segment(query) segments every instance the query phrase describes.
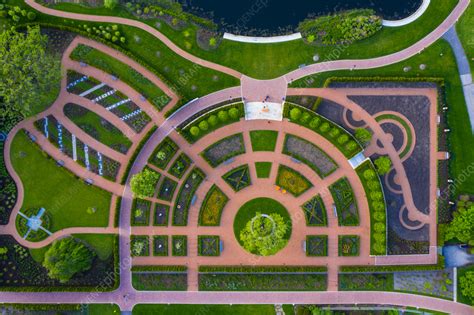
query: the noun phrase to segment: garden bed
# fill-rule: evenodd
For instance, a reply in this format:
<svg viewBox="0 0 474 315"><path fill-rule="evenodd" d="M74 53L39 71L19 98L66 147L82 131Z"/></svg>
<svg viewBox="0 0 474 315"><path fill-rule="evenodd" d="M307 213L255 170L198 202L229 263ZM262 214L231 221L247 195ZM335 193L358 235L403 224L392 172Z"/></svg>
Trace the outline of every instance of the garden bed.
<svg viewBox="0 0 474 315"><path fill-rule="evenodd" d="M153 238L153 256L168 256L168 235L154 235Z"/></svg>
<svg viewBox="0 0 474 315"><path fill-rule="evenodd" d="M206 161L213 167L216 167L220 164L226 161L235 156L245 153L245 148L244 141L242 133L238 133L227 137L222 139L206 148L201 154Z"/></svg>
<svg viewBox="0 0 474 315"><path fill-rule="evenodd" d="M307 226L327 226L327 213L322 199L319 195L314 197L301 206L304 212Z"/></svg>
<svg viewBox="0 0 474 315"><path fill-rule="evenodd" d="M185 235L173 235L171 245L172 243L172 256L187 256L187 236Z"/></svg>
<svg viewBox="0 0 474 315"><path fill-rule="evenodd" d="M16 196L17 192L15 183L8 173L4 161L4 155L0 153L0 226L8 223L10 216L10 214L14 207L16 202ZM0 152L4 152L4 142L0 142Z"/></svg>
<svg viewBox="0 0 474 315"><path fill-rule="evenodd" d="M179 226L183 226L187 225L188 217L188 212L194 197L195 193L205 177L204 173L198 168L194 168L185 180L179 190L178 195L175 201L173 212L172 225Z"/></svg>
<svg viewBox="0 0 474 315"><path fill-rule="evenodd" d="M179 179L181 179L184 174L190 166L192 164L192 160L186 155L182 152L176 159L170 168L168 172L175 177Z"/></svg>
<svg viewBox="0 0 474 315"><path fill-rule="evenodd" d="M165 170L171 160L179 149L178 147L170 138L166 137L155 149L150 158L148 162L154 165L160 169Z"/></svg>
<svg viewBox="0 0 474 315"><path fill-rule="evenodd" d="M279 165L278 174L276 180L276 185L284 189L290 193L294 196L297 197L305 192L313 186L311 182L305 177L301 174L293 169L283 165Z"/></svg>
<svg viewBox="0 0 474 315"><path fill-rule="evenodd" d="M358 210L355 197L351 186L347 178L341 178L336 182L332 184L329 188L330 191L334 200L337 213L338 222L339 226L359 226L359 219Z"/></svg>
<svg viewBox="0 0 474 315"><path fill-rule="evenodd" d="M219 226L222 212L229 199L222 191L217 185L213 185L208 192L201 206L199 217L199 226Z"/></svg>
<svg viewBox="0 0 474 315"><path fill-rule="evenodd" d="M220 237L216 235L199 235L198 238L198 255L201 256L220 256L221 249L220 246Z"/></svg>
<svg viewBox="0 0 474 315"><path fill-rule="evenodd" d="M132 212L131 225L134 226L148 226L150 223L150 214L151 202L147 200L139 199L134 199L133 201L132 208Z"/></svg>
<svg viewBox="0 0 474 315"><path fill-rule="evenodd" d="M394 279L392 273L366 273L362 274L358 273L339 273L338 288L342 291L393 291L394 287Z"/></svg>
<svg viewBox="0 0 474 315"><path fill-rule="evenodd" d="M357 235L339 235L338 238L338 255L341 256L359 256L360 252L360 237Z"/></svg>
<svg viewBox="0 0 474 315"><path fill-rule="evenodd" d="M336 163L323 151L318 147L312 143L302 138L289 134L285 135L285 140L283 148L283 153L288 155L296 159L301 161L306 164L312 169L321 177L326 177L335 171L338 167Z"/></svg>
<svg viewBox="0 0 474 315"><path fill-rule="evenodd" d="M154 226L167 226L168 224L168 220L170 206L158 203L157 203L155 204L154 215Z"/></svg>
<svg viewBox="0 0 474 315"><path fill-rule="evenodd" d="M177 186L177 182L165 176L162 181L158 192L157 198L163 200L167 201L171 201L173 197L174 193L175 190Z"/></svg>
<svg viewBox="0 0 474 315"><path fill-rule="evenodd" d="M132 235L131 238L130 246L131 250L131 255L134 256L149 256L150 254L150 250L149 237L145 235Z"/></svg>
<svg viewBox="0 0 474 315"><path fill-rule="evenodd" d="M307 235L306 238L306 255L309 256L327 256L328 254L328 236L326 235Z"/></svg>
<svg viewBox="0 0 474 315"><path fill-rule="evenodd" d="M139 291L183 291L187 290L187 271L174 271L132 271L132 284L135 289Z"/></svg>
<svg viewBox="0 0 474 315"><path fill-rule="evenodd" d="M248 165L242 165L238 167L231 170L222 176L225 182L229 184L234 191L239 191L245 188L246 187L251 185L251 179Z"/></svg>

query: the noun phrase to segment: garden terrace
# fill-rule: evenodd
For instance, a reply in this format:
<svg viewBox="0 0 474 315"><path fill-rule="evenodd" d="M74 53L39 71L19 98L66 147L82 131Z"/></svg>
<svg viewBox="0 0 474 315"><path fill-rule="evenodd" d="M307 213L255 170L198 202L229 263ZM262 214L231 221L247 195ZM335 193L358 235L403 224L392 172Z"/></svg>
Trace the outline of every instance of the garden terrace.
<svg viewBox="0 0 474 315"><path fill-rule="evenodd" d="M220 239L219 236L215 235L199 235L198 238L198 255L201 256L219 256L221 251Z"/></svg>
<svg viewBox="0 0 474 315"><path fill-rule="evenodd" d="M231 170L222 176L222 177L229 186L236 192L237 192L251 185L251 181L249 167L245 164Z"/></svg>
<svg viewBox="0 0 474 315"><path fill-rule="evenodd" d="M335 204L339 226L355 226L359 225L359 217L358 210L355 197L351 186L347 178L341 178L336 182L329 187L330 192L333 197Z"/></svg>
<svg viewBox="0 0 474 315"><path fill-rule="evenodd" d="M168 224L169 211L170 207L167 205L159 203L155 203L154 214L154 221L153 225L156 226L167 226Z"/></svg>
<svg viewBox="0 0 474 315"><path fill-rule="evenodd" d="M98 141L123 154L126 154L132 143L120 130L107 120L86 108L79 105L69 103L65 105L64 110L65 115L86 133Z"/></svg>
<svg viewBox="0 0 474 315"><path fill-rule="evenodd" d="M243 102L235 102L230 104L217 104L214 110L207 111L198 116L193 120L189 122L186 122L179 132L189 143L194 143L211 132L228 125L239 121L245 115Z"/></svg>
<svg viewBox="0 0 474 315"><path fill-rule="evenodd" d="M151 205L152 205L150 201L141 199L134 199L132 206L132 218L131 225L134 226L148 226L150 223L150 211Z"/></svg>
<svg viewBox="0 0 474 315"><path fill-rule="evenodd" d="M135 289L141 291L180 291L187 290L187 271L185 266L134 266L132 269L132 284Z"/></svg>
<svg viewBox="0 0 474 315"><path fill-rule="evenodd" d="M213 144L204 150L201 154L204 159L213 167L217 167L218 165L238 155L245 153L245 148L244 141L242 132L234 135L224 138Z"/></svg>
<svg viewBox="0 0 474 315"><path fill-rule="evenodd" d="M305 250L307 256L328 256L328 236L326 235L307 235L306 238L306 246Z"/></svg>
<svg viewBox="0 0 474 315"><path fill-rule="evenodd" d="M192 206L195 193L199 186L205 178L205 174L198 168L194 168L189 174L181 186L176 199L174 207L173 212L172 224L178 226L183 226L187 225L189 209L191 205Z"/></svg>
<svg viewBox="0 0 474 315"><path fill-rule="evenodd" d="M149 80L140 73L131 67L119 61L111 56L91 47L81 44L79 44L72 52L70 56L73 60L81 61L100 69L119 78L146 98L159 110L163 109L169 102L170 98Z"/></svg>
<svg viewBox="0 0 474 315"><path fill-rule="evenodd" d="M368 197L370 216L371 255L385 255L387 242L386 237L386 217L387 219L385 200L383 189L374 167L370 160L368 160L359 166L356 170L364 188L366 196ZM379 224L378 230L376 233L374 225L377 223Z"/></svg>
<svg viewBox="0 0 474 315"><path fill-rule="evenodd" d="M174 195L174 192L177 186L177 182L173 180L168 177L164 176L159 187L157 197L159 199L167 201L171 201Z"/></svg>
<svg viewBox="0 0 474 315"><path fill-rule="evenodd" d="M290 122L298 124L314 131L326 139L330 142L343 153L345 157L349 159L361 152L363 148L351 134L343 128L329 119L303 107L298 105L286 102L284 106L284 117L289 119ZM299 113L295 117L291 117L292 109Z"/></svg>
<svg viewBox="0 0 474 315"><path fill-rule="evenodd" d="M160 169L165 170L172 159L178 150L178 146L169 138L167 137L159 144L153 152L151 158L150 156L149 162Z"/></svg>
<svg viewBox="0 0 474 315"><path fill-rule="evenodd" d="M313 186L311 182L305 177L301 174L295 170L291 168L284 165L279 165L278 172L275 184L280 187L287 191L294 196L297 197L299 196L308 190Z"/></svg>
<svg viewBox="0 0 474 315"><path fill-rule="evenodd" d="M298 137L290 134L286 134L285 139L283 150L283 153L293 157L300 160L306 164L317 173L320 177L326 177L332 173L337 169L337 164L323 151L318 147L312 143L308 141Z"/></svg>
<svg viewBox="0 0 474 315"><path fill-rule="evenodd" d="M312 198L302 205L303 210L305 215L306 223L309 226L327 226L327 215L323 200L319 195Z"/></svg>
<svg viewBox="0 0 474 315"><path fill-rule="evenodd" d="M171 166L168 171L168 173L179 179L181 179L191 165L192 161L186 154L182 153L175 159L174 163Z"/></svg>
<svg viewBox="0 0 474 315"><path fill-rule="evenodd" d="M219 226L222 213L229 199L222 191L217 185L213 185L208 191L204 200L201 206L199 216L199 225L204 226Z"/></svg>

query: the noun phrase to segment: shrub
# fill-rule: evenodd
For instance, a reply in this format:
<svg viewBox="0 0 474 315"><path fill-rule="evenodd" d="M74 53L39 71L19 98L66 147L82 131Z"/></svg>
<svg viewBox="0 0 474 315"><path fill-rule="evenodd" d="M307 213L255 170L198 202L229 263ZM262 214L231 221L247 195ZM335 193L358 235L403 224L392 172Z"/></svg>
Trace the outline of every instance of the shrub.
<svg viewBox="0 0 474 315"><path fill-rule="evenodd" d="M192 126L190 129L190 134L195 137L197 137L200 133L200 129L196 126Z"/></svg>
<svg viewBox="0 0 474 315"><path fill-rule="evenodd" d="M350 151L351 151L357 148L357 143L354 141L352 140L348 142L346 146L346 149Z"/></svg>
<svg viewBox="0 0 474 315"><path fill-rule="evenodd" d="M299 120L300 116L301 118L302 113L300 109L295 107L296 108L291 109L290 112L290 116L291 120L295 121Z"/></svg>
<svg viewBox="0 0 474 315"><path fill-rule="evenodd" d="M386 228L384 223L378 222L374 224L374 231L377 232L381 232L379 233L385 232L385 228Z"/></svg>
<svg viewBox="0 0 474 315"><path fill-rule="evenodd" d="M209 129L209 125L207 121L204 120L202 121L198 124L200 130L205 131L207 131Z"/></svg>
<svg viewBox="0 0 474 315"><path fill-rule="evenodd" d="M345 134L344 134L340 136L339 137L337 140L339 144L343 144L347 142L348 140L349 142L349 136Z"/></svg>
<svg viewBox="0 0 474 315"><path fill-rule="evenodd" d="M373 201L372 203L372 207L373 207L375 211L379 211L379 212L384 210L385 207L383 202L379 201Z"/></svg>
<svg viewBox="0 0 474 315"><path fill-rule="evenodd" d="M226 112L228 111L222 110L218 112L218 117L220 121L224 123L228 121L229 117L228 113Z"/></svg>
<svg viewBox="0 0 474 315"><path fill-rule="evenodd" d="M27 15L27 19L31 21L35 20L36 18L36 14L33 12L28 12Z"/></svg>
<svg viewBox="0 0 474 315"><path fill-rule="evenodd" d="M209 115L208 121L209 125L213 127L215 127L218 123L219 122L217 116L213 115L211 115L210 117Z"/></svg>
<svg viewBox="0 0 474 315"><path fill-rule="evenodd" d="M234 120L239 118L240 114L240 113L239 109L234 107L229 110L229 114L230 118Z"/></svg>
<svg viewBox="0 0 474 315"><path fill-rule="evenodd" d="M371 200L375 201L379 201L382 200L383 196L382 192L378 191L374 191L370 193L370 196Z"/></svg>
<svg viewBox="0 0 474 315"><path fill-rule="evenodd" d="M320 126L320 131L323 132L327 132L330 128L330 127L329 123L325 122Z"/></svg>
<svg viewBox="0 0 474 315"><path fill-rule="evenodd" d="M104 7L110 9L111 9L115 8L118 3L118 0L104 0Z"/></svg>
<svg viewBox="0 0 474 315"><path fill-rule="evenodd" d="M375 220L380 222L384 222L386 218L385 212L381 211L378 211L374 213L374 218Z"/></svg>
<svg viewBox="0 0 474 315"><path fill-rule="evenodd" d="M340 129L336 127L335 127L331 129L329 133L330 137L334 138L338 137L340 133Z"/></svg>
<svg viewBox="0 0 474 315"><path fill-rule="evenodd" d="M309 126L311 129L315 129L319 126L320 122L321 121L319 117L314 117L309 124Z"/></svg>
<svg viewBox="0 0 474 315"><path fill-rule="evenodd" d="M376 173L371 169L366 169L368 170L364 171L363 175L365 179L370 180L375 178L376 177ZM378 184L377 182L377 186L378 188Z"/></svg>
<svg viewBox="0 0 474 315"><path fill-rule="evenodd" d="M381 175L387 174L390 170L392 166L392 163L389 157L387 156L382 156L378 158L374 161L374 163L377 168L377 172Z"/></svg>
<svg viewBox="0 0 474 315"><path fill-rule="evenodd" d="M311 117L311 115L307 112L305 112L302 116L301 114L300 121L303 124L307 124L309 120Z"/></svg>
<svg viewBox="0 0 474 315"><path fill-rule="evenodd" d="M209 45L213 47L216 46L217 42L216 38L215 37L211 37L209 40Z"/></svg>
<svg viewBox="0 0 474 315"><path fill-rule="evenodd" d="M355 131L355 138L360 142L364 144L370 142L372 138L372 133L368 130L364 128L357 128Z"/></svg>

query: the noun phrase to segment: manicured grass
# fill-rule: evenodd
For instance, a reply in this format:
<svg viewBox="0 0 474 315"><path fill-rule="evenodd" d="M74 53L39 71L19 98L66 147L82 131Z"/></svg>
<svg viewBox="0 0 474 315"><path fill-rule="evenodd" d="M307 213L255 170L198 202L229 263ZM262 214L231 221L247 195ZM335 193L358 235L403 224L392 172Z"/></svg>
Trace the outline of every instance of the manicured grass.
<svg viewBox="0 0 474 315"><path fill-rule="evenodd" d="M91 315L103 315L120 314L120 309L118 305L114 304L89 304L88 307L88 314Z"/></svg>
<svg viewBox="0 0 474 315"><path fill-rule="evenodd" d="M100 69L110 74L114 75L133 88L148 99L159 111L171 100L168 96L148 79L131 67L121 62L107 54L88 46L80 44L76 47L70 56L73 60L82 61L90 65Z"/></svg>
<svg viewBox="0 0 474 315"><path fill-rule="evenodd" d="M105 227L108 223L111 194L96 187L87 185L82 181L73 176L70 172L57 166L54 161L46 157L34 143L21 131L16 136L12 142L11 153L12 164L22 180L25 192L22 209L44 207L51 216L51 231L57 231L69 227L80 227L84 226L95 227ZM89 207L96 208L96 212L92 214L86 213Z"/></svg>
<svg viewBox="0 0 474 315"><path fill-rule="evenodd" d="M272 153L275 149L278 133L277 131L267 130L259 130L255 131L250 131L250 135L252 147L253 152L254 151L272 151Z"/></svg>
<svg viewBox="0 0 474 315"><path fill-rule="evenodd" d="M270 176L272 164L272 162L255 162L255 166L256 172L258 178L269 178Z"/></svg>
<svg viewBox="0 0 474 315"><path fill-rule="evenodd" d="M104 123L105 119L84 107L74 104L67 104L65 107L65 113L67 117L86 133L100 142L114 149L123 153L127 151L130 147L132 143L118 128L108 121L106 121L107 127Z"/></svg>
<svg viewBox="0 0 474 315"><path fill-rule="evenodd" d="M198 314L219 315L223 314L242 315L256 314L263 315L274 315L275 313L274 305L219 305L207 304L199 305L185 304L171 305L159 304L151 305L139 304L134 307L133 312L134 315L147 315L151 314L170 315L174 315L178 314L183 315L194 315Z"/></svg>
<svg viewBox="0 0 474 315"><path fill-rule="evenodd" d="M471 68L471 72L474 71L474 59L473 61L474 55L474 6L471 4L464 13L456 25L457 32L460 39L464 48L466 54L470 63Z"/></svg>
<svg viewBox="0 0 474 315"><path fill-rule="evenodd" d="M292 227L291 223L291 219L287 210L282 204L275 200L270 198L257 198L249 201L242 205L235 216L233 225L234 231L234 235L241 245L243 245L240 240L240 232L252 218L254 218L257 212L268 215L273 214L278 214L282 216L285 222L287 222L289 226L284 238L289 239L291 235Z"/></svg>
<svg viewBox="0 0 474 315"><path fill-rule="evenodd" d="M458 302L463 303L470 305L474 305L474 301L470 299L462 294L462 290L459 284L459 280L461 276L465 275L466 272L470 271L474 272L474 264L473 266L472 264L467 266L458 268L458 275L457 273L458 279Z"/></svg>
<svg viewBox="0 0 474 315"><path fill-rule="evenodd" d="M276 185L287 191L291 194L296 197L302 194L313 186L311 182L305 177L300 173L293 169L283 165L279 165L278 174L276 180Z"/></svg>

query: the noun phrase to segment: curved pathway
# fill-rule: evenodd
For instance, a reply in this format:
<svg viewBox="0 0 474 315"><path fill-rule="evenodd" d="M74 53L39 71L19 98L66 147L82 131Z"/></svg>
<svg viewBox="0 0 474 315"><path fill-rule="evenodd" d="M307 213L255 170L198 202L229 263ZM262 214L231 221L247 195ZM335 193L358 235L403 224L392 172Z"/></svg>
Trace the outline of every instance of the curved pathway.
<svg viewBox="0 0 474 315"><path fill-rule="evenodd" d="M431 0L423 0L422 4L420 6L414 13L407 17L399 20L384 20L382 21L382 25L388 27L397 27L404 26L413 22L423 15L428 8L430 4Z"/></svg>

